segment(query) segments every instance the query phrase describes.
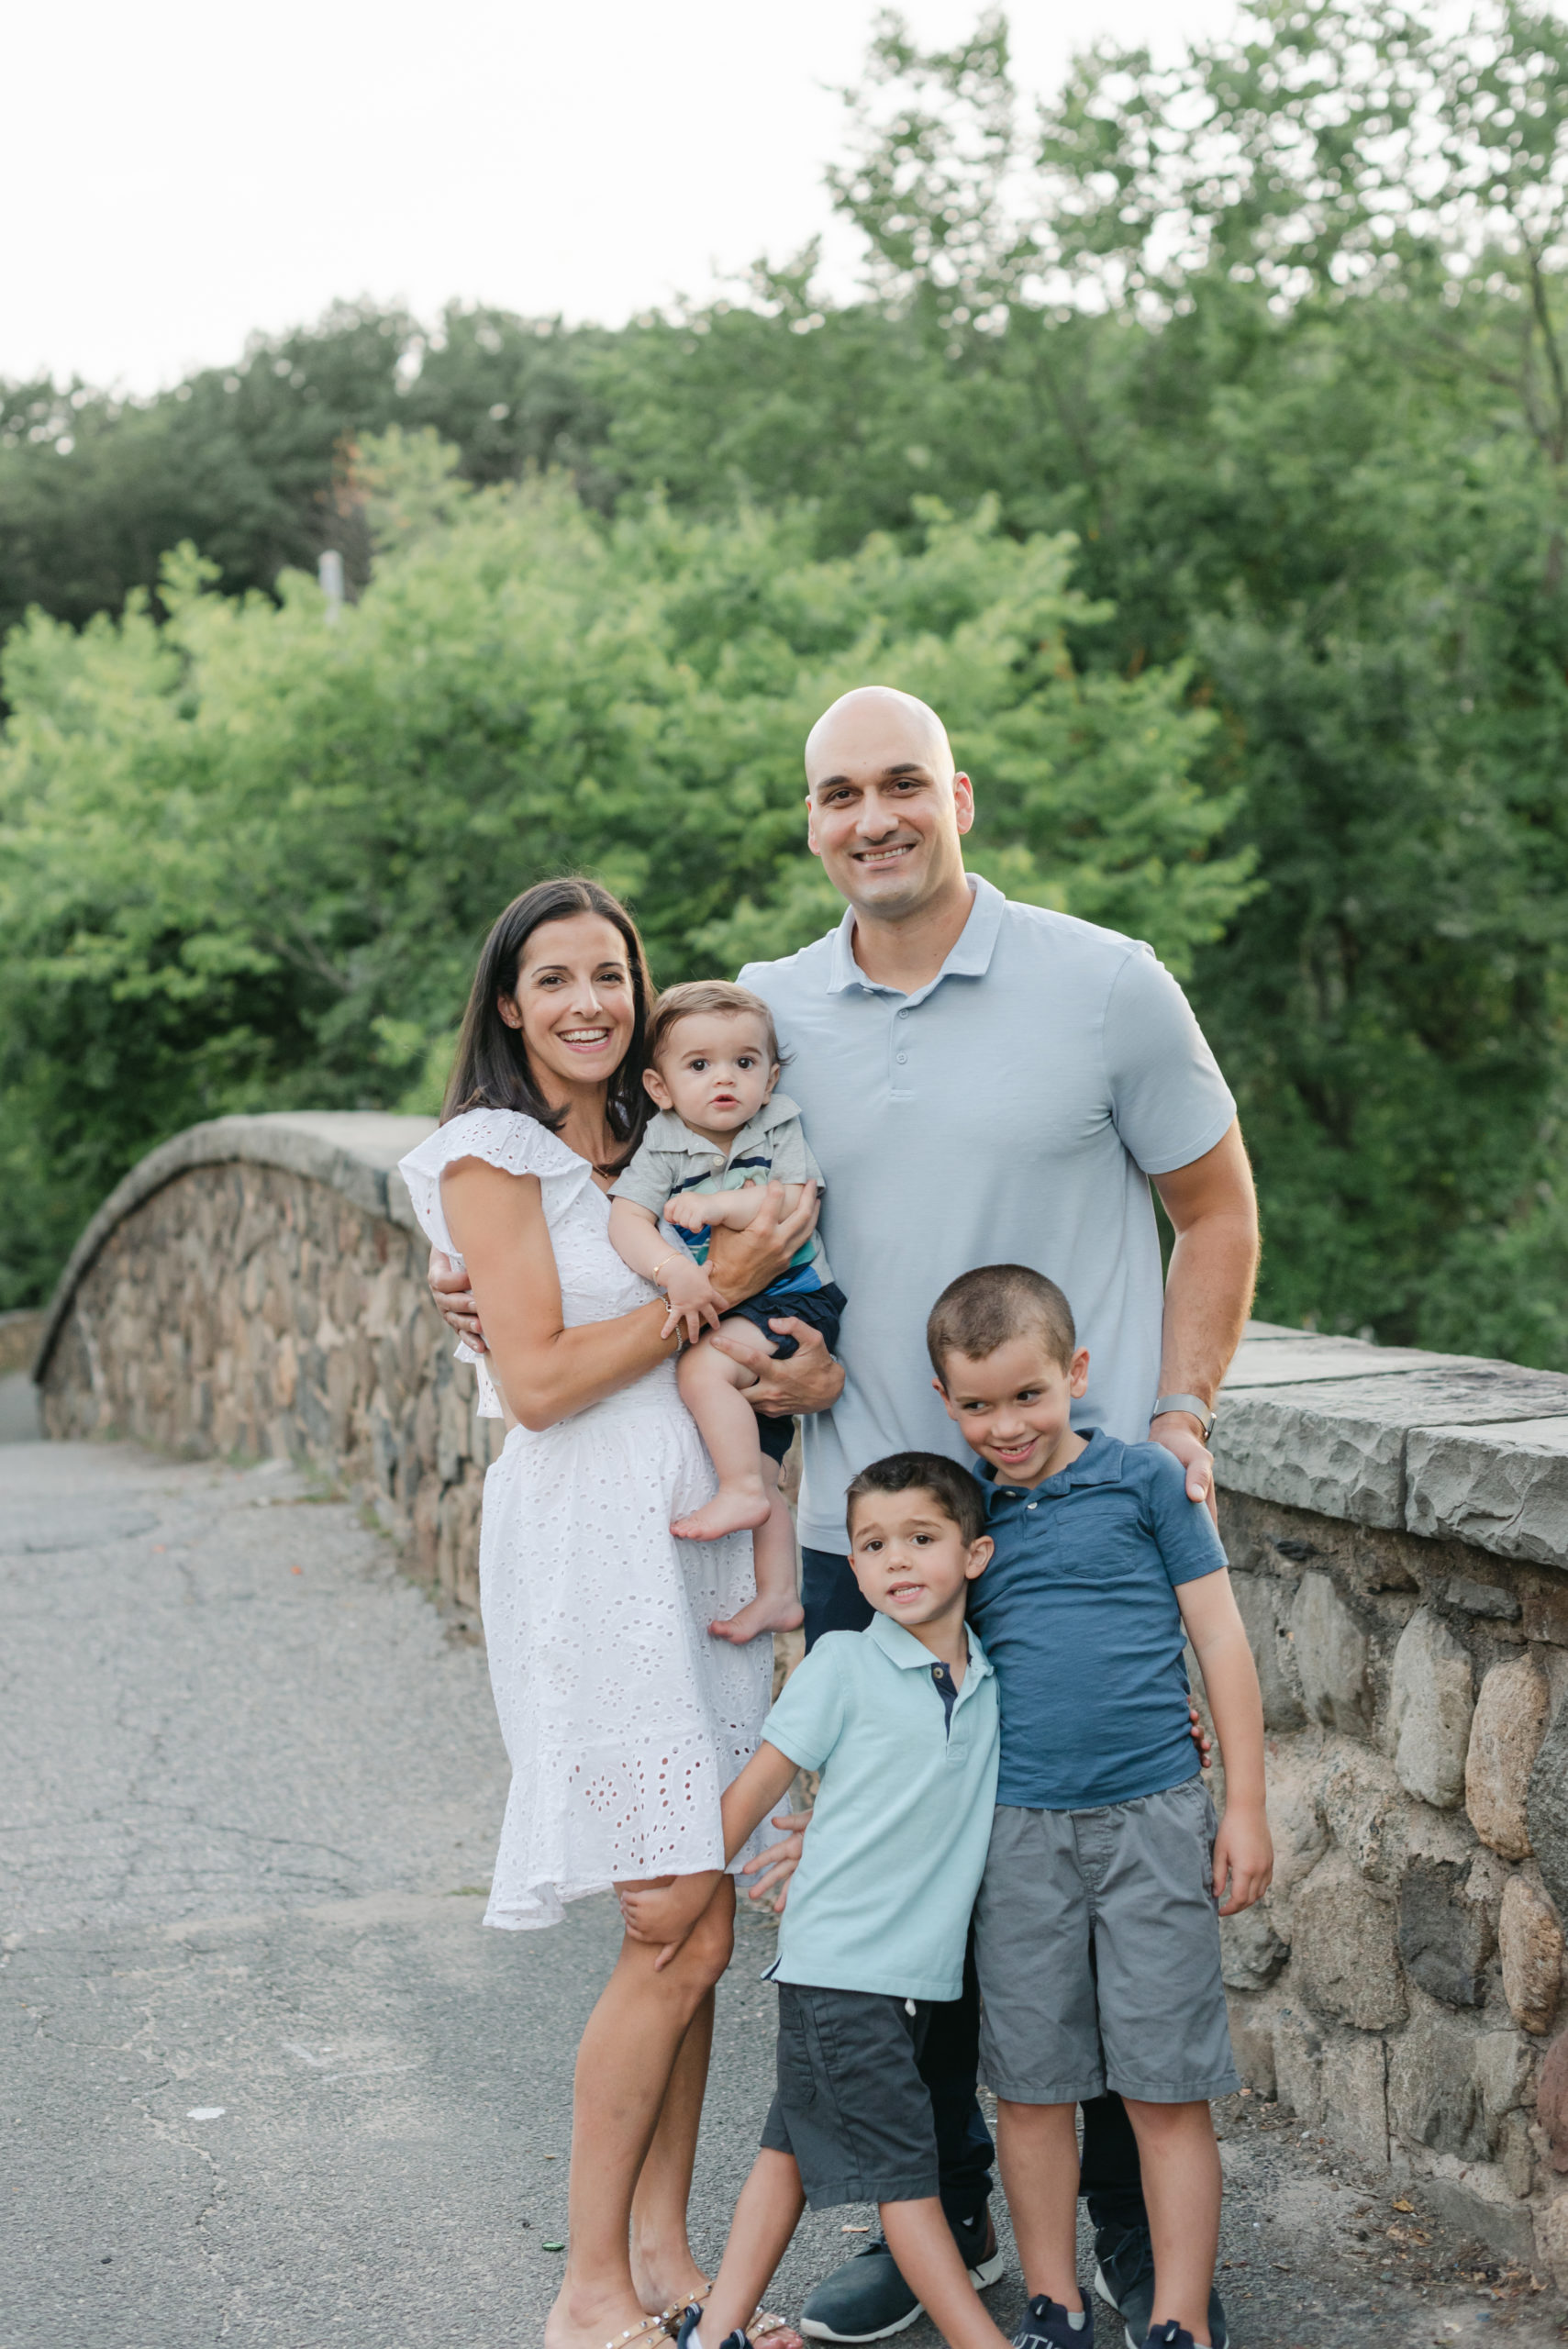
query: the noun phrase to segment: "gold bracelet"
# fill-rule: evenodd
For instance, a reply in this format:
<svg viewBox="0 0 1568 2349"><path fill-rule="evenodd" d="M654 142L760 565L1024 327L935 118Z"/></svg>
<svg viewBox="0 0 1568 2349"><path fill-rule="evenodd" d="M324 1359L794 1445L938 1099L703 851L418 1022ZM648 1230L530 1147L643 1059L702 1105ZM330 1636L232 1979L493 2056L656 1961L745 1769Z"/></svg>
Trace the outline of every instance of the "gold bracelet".
<svg viewBox="0 0 1568 2349"><path fill-rule="evenodd" d="M659 1286L658 1275L664 1264L673 1260L680 1252L673 1251L667 1252L665 1257L659 1260L648 1277L654 1286Z"/></svg>

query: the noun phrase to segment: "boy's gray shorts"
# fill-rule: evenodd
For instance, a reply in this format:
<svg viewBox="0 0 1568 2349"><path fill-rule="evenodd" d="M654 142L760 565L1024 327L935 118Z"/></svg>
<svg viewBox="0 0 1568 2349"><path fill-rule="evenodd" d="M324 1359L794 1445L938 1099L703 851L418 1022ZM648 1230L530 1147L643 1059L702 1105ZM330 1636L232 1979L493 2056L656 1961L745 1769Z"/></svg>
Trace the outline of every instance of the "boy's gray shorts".
<svg viewBox="0 0 1568 2349"><path fill-rule="evenodd" d="M975 1953L982 2002L979 2072L998 2097L1022 2103L1078 2103L1110 2091L1154 2104L1212 2099L1240 2087L1231 2059L1211 1869L1217 1816L1201 1776L1171 1789L1125 1803L1071 1812L998 1806L975 1911Z"/></svg>
<svg viewBox="0 0 1568 2349"><path fill-rule="evenodd" d="M940 2191L939 2165L931 2097L918 2068L931 2016L931 2002L864 1992L809 1987L780 1982L777 2089L765 2120L760 2143L795 2157L807 2201L814 2209L855 2202L906 2201L933 2197Z"/></svg>

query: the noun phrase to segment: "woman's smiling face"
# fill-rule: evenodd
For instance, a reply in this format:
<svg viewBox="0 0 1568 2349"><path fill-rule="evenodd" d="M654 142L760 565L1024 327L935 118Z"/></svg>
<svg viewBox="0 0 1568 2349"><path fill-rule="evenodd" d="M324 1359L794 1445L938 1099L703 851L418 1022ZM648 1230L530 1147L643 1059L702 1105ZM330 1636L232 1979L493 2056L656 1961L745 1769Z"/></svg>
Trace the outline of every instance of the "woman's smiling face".
<svg viewBox="0 0 1568 2349"><path fill-rule="evenodd" d="M525 943L514 995L499 998L498 1008L507 1025L521 1031L536 1083L548 1096L606 1084L619 1066L632 1041L635 1019L634 986L625 943L615 925L596 914L584 913L539 925Z"/></svg>

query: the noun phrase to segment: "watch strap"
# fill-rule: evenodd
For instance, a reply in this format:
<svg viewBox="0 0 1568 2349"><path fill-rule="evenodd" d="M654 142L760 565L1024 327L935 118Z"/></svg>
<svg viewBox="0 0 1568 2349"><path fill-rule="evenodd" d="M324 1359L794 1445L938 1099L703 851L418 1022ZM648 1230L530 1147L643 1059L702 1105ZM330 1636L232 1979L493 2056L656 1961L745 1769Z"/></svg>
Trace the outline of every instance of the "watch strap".
<svg viewBox="0 0 1568 2349"><path fill-rule="evenodd" d="M1216 1411L1200 1397L1193 1394L1176 1393L1158 1397L1151 1414L1151 1419L1171 1412L1189 1413L1199 1420L1204 1442L1207 1442L1216 1420Z"/></svg>

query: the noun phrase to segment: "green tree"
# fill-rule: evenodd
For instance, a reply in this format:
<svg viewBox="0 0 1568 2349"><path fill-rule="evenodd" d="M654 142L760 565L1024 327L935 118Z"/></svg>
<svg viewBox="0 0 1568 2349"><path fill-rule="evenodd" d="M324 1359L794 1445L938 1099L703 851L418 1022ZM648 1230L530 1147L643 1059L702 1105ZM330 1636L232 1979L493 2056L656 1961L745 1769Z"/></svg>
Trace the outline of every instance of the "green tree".
<svg viewBox="0 0 1568 2349"><path fill-rule="evenodd" d="M606 495L590 455L605 425L584 376L589 358L606 337L489 309L450 306L436 327L423 329L403 311L339 304L315 327L252 341L232 369L208 368L149 400L118 400L80 384L0 384L0 635L34 605L79 626L98 610L118 611L132 588L156 589L164 551L186 539L196 544L229 593L271 586L285 567L314 567L320 551L338 548L355 584L366 576L369 551L356 499L347 489L357 440L399 422L411 429L434 428L461 447L467 476L478 483L515 477L531 464L573 464L590 493Z"/></svg>
<svg viewBox="0 0 1568 2349"><path fill-rule="evenodd" d="M1106 622L1069 584L1070 543L1007 538L985 509L963 520L929 506L917 546L873 535L851 557L818 560L805 514L691 520L661 505L606 524L558 479L473 493L430 442L396 438L362 451L363 490L386 544L361 601L328 629L313 580L284 573L276 599L214 593L211 568L187 550L164 573L161 627L140 603L79 633L39 615L9 640L5 682L12 710L0 746L0 1104L7 1141L6 1283L13 1298L38 1295L95 1199L138 1153L192 1119L246 1105L428 1103L487 921L515 891L551 871L591 868L636 906L661 979L728 969L761 941L776 952L818 932L838 910L803 852L801 748L811 719L846 685L887 674L940 702L983 787L975 860L1018 892L1147 934L1178 969L1222 928L1250 886L1247 852L1213 853L1229 808L1192 779L1213 719L1186 707L1183 675L1151 669L1131 682L1076 668L1066 638Z"/></svg>
<svg viewBox="0 0 1568 2349"><path fill-rule="evenodd" d="M321 841L275 807L284 777L337 775L315 735L284 743L274 710L174 726L171 746L206 740L215 778L170 800L166 746L122 837L156 822L196 870L206 824L252 840L238 792L253 738L274 745L254 787L288 852L255 833L254 869L295 906L272 916L278 963L239 979L222 1048L170 1030L167 1084L193 1054L215 1099L348 1085L338 1017L368 1099L415 1081L471 941L460 906L481 852L598 861L637 891L667 973L796 942L828 910L794 830L795 749L759 751L760 708L793 714L859 662L939 699L988 794L976 854L1012 886L1154 935L1181 959L1240 1097L1265 1204L1265 1312L1568 1365L1562 921L1568 352L1562 343L1567 28L1540 6L1485 0L1467 27L1382 0L1268 0L1167 67L1133 49L1093 51L1038 119L1018 103L1000 14L950 48L923 50L895 17L883 18L829 194L864 241L865 290L841 305L821 294L814 252L757 273L741 296L601 333L455 309L436 328L350 310L141 406L18 386L0 411L0 619L29 599L76 623L156 579L160 549L189 536L231 596L339 542L364 581L378 495L398 541L366 594L356 714L326 695L320 721L347 763ZM514 700L481 719L457 686L441 601L492 651L497 609L452 550L496 543L497 513L457 493L560 465L578 485L570 530L543 490L563 584L511 590L561 639L559 684L495 653ZM376 740L389 778L427 772L452 823L411 859L378 831L354 742ZM101 692L101 644L67 692L70 646L37 629L12 655L22 725ZM230 690L196 643L188 568L165 636L132 610L117 661L161 647L215 710ZM368 651L427 574L426 631L373 673L395 716L373 718ZM555 713L539 805L514 785L519 711ZM41 977L13 1049L48 1093L46 994L67 980ZM272 618L328 658L297 580ZM695 852L669 780L678 741L701 805ZM1122 766L1134 711L1164 784L1145 789ZM246 908L222 897L218 932L271 953ZM8 763L17 837L33 838L27 776L53 767ZM248 610L234 623L251 662L285 640ZM627 667L634 643L695 682L678 690ZM436 714L415 749L404 721L428 670ZM605 691L584 668L577 629L593 633ZM107 770L133 774L131 720ZM284 663L279 696L312 696Z"/></svg>
<svg viewBox="0 0 1568 2349"><path fill-rule="evenodd" d="M1256 846L1265 886L1197 962L1198 998L1240 1093L1266 1207L1265 1311L1567 1362L1561 1145L1565 618L1562 593L1565 362L1560 335L1568 32L1545 12L1498 0L1459 35L1381 0L1270 3L1166 71L1138 50L1092 53L1032 132L1018 125L999 19L954 50L923 52L886 19L840 198L870 239L888 301L940 327L954 367L984 368L988 438L1005 411L1020 420L1008 517L1078 528L1082 580L1117 616L1084 654L1122 671L1183 657L1223 718L1207 774L1241 794L1230 840Z"/></svg>

